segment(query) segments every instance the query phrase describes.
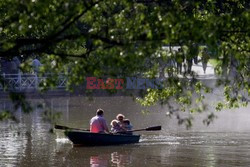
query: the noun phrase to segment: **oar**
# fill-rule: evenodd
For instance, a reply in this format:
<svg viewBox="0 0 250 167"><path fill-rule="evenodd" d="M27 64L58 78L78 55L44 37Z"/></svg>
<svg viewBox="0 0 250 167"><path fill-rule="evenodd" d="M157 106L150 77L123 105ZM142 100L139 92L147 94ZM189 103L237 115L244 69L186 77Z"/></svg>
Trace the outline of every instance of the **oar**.
<svg viewBox="0 0 250 167"><path fill-rule="evenodd" d="M151 126L153 127L149 127L142 129L131 130L125 131L117 132L115 133L122 134L131 134L131 132L140 131L156 131L161 130L161 126Z"/></svg>
<svg viewBox="0 0 250 167"><path fill-rule="evenodd" d="M130 130L126 132L129 132L142 131L156 131L161 130L161 126L151 126L153 127L149 127L142 129Z"/></svg>
<svg viewBox="0 0 250 167"><path fill-rule="evenodd" d="M55 125L54 127L55 129L66 130L76 130L87 131L91 131L89 129L85 129L73 128L65 126L59 125Z"/></svg>

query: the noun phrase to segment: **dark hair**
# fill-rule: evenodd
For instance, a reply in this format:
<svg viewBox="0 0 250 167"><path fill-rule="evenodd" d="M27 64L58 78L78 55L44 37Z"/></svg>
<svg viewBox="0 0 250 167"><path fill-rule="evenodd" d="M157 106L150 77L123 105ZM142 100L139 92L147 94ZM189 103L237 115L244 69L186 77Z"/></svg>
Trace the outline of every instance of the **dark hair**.
<svg viewBox="0 0 250 167"><path fill-rule="evenodd" d="M96 114L96 115L100 116L104 114L104 113L103 109L99 109L101 108L97 109Z"/></svg>
<svg viewBox="0 0 250 167"><path fill-rule="evenodd" d="M128 123L126 124L130 125L130 120L129 119L125 119L124 118L123 123Z"/></svg>

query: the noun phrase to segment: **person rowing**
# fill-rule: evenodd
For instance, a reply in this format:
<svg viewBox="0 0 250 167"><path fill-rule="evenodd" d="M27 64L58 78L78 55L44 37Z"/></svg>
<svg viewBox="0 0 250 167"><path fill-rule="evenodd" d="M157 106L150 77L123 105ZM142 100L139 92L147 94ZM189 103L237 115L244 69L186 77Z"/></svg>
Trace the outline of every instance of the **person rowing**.
<svg viewBox="0 0 250 167"><path fill-rule="evenodd" d="M97 115L93 117L90 121L90 132L95 133L110 133L105 119L104 116L104 110L102 109L97 109L96 114Z"/></svg>

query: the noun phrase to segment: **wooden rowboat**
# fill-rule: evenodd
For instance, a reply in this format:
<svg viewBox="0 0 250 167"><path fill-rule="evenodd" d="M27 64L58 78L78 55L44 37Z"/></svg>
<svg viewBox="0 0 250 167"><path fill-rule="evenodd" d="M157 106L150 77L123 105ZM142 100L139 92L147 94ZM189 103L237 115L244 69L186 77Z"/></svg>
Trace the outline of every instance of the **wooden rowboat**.
<svg viewBox="0 0 250 167"><path fill-rule="evenodd" d="M55 125L54 128L56 129L65 130L65 134L74 145L94 146L107 145L129 144L134 143L138 143L140 138L140 135L122 134L112 134L92 133L88 131L90 130L85 129L81 129L73 128L65 126L59 125ZM137 131L156 131L161 130L161 126L151 126L153 127L148 127L146 128L133 130L127 131L127 132L131 133Z"/></svg>
<svg viewBox="0 0 250 167"><path fill-rule="evenodd" d="M109 134L93 133L85 131L73 130L69 131L66 131L65 134L74 145L93 146L109 145L113 145L126 144L138 143L140 138L140 135L135 135L117 134Z"/></svg>

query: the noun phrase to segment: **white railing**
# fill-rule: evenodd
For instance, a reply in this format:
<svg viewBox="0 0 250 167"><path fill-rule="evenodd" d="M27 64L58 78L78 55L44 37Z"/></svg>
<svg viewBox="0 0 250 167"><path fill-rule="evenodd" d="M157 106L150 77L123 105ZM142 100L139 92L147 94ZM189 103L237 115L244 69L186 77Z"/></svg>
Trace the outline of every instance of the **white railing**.
<svg viewBox="0 0 250 167"><path fill-rule="evenodd" d="M8 90L24 91L25 90L35 90L39 87L39 83L46 80L50 74L40 76L36 74L1 74L1 78L3 82L0 85L0 91L2 91L4 90L4 86ZM57 88L58 88L62 89L66 87L66 83L67 81L66 77L62 74L60 74L59 76L58 74L57 82L55 86Z"/></svg>

